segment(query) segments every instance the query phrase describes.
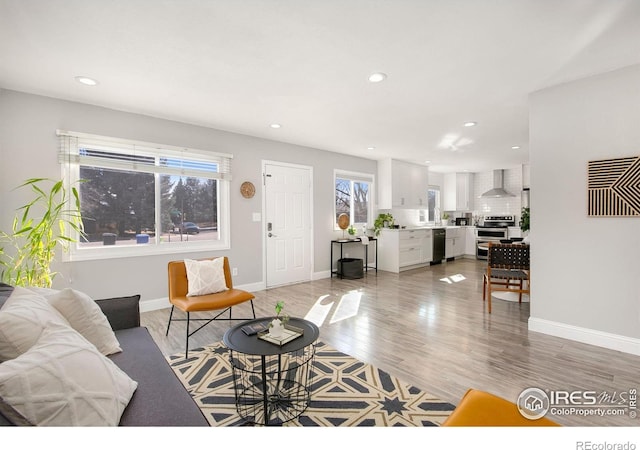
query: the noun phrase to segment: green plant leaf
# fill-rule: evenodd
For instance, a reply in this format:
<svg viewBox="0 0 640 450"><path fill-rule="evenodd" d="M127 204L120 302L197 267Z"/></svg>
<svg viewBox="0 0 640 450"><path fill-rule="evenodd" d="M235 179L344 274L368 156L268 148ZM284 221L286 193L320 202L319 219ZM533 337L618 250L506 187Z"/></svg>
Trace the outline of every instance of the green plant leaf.
<svg viewBox="0 0 640 450"><path fill-rule="evenodd" d="M276 315L279 316L282 311L284 307L284 301L281 300L277 302L275 306Z"/></svg>
<svg viewBox="0 0 640 450"><path fill-rule="evenodd" d="M29 187L35 195L33 199L17 209L21 216L16 215L12 221L12 233L0 232L3 245L0 255L0 264L5 268L1 274L3 281L18 286L33 286L50 287L56 272L50 271L50 266L55 257L57 246L67 250L70 242L75 242L72 236L66 235L67 228L81 233L82 225L78 189L72 188L73 199L68 196L62 180L55 181L45 178L30 178L16 188ZM36 210L43 213L41 217L37 217L33 214ZM41 187L42 183L52 184L50 188ZM11 247L11 255L7 254L5 248Z"/></svg>

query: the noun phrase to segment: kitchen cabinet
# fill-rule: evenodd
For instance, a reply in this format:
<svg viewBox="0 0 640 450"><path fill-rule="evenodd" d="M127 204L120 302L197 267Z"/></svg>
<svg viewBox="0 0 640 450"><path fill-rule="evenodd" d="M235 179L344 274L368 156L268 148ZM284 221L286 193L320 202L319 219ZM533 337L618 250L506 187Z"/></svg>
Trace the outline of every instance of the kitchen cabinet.
<svg viewBox="0 0 640 450"><path fill-rule="evenodd" d="M421 263L429 264L433 259L433 234L432 230L424 230L426 231L425 235L421 238Z"/></svg>
<svg viewBox="0 0 640 450"><path fill-rule="evenodd" d="M528 188L530 188L530 165L525 163L522 167L522 185L523 189Z"/></svg>
<svg viewBox="0 0 640 450"><path fill-rule="evenodd" d="M519 226L517 227L508 227L508 231L507 236L509 239L512 238L519 238L523 237L522 235L522 231Z"/></svg>
<svg viewBox="0 0 640 450"><path fill-rule="evenodd" d="M454 239L452 238L446 238L445 241L445 258L448 260L453 258L453 249L454 245L453 243Z"/></svg>
<svg viewBox="0 0 640 450"><path fill-rule="evenodd" d="M464 228L459 227L447 227L446 231L445 240L445 258L449 259L462 256L464 254L465 250L466 233Z"/></svg>
<svg viewBox="0 0 640 450"><path fill-rule="evenodd" d="M387 158L378 162L378 209L407 208L418 209L427 207L427 194L429 185L428 180L428 167Z"/></svg>
<svg viewBox="0 0 640 450"><path fill-rule="evenodd" d="M394 230L386 229L382 229L378 241L379 258L378 259L378 269L397 273L401 271L422 266L429 264L432 258L432 230L428 229Z"/></svg>
<svg viewBox="0 0 640 450"><path fill-rule="evenodd" d="M392 207L397 207L404 206L409 204L409 192L411 188L411 182L410 178L406 172L405 164L399 161L392 161L391 163L392 167L391 172L392 172L391 187Z"/></svg>
<svg viewBox="0 0 640 450"><path fill-rule="evenodd" d="M470 255L475 257L476 253L476 228L471 226L465 228L465 248L464 255Z"/></svg>
<svg viewBox="0 0 640 450"><path fill-rule="evenodd" d="M473 173L450 173L444 175L443 211L469 211L473 210Z"/></svg>

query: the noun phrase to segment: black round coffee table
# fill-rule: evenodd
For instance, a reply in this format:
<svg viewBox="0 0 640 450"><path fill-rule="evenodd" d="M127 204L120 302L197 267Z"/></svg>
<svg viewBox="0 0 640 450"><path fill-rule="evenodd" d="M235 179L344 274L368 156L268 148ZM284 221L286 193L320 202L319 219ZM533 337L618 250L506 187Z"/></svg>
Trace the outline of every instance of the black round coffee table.
<svg viewBox="0 0 640 450"><path fill-rule="evenodd" d="M282 345L266 341L255 335L249 336L242 331L242 327L259 323L269 324L273 317L249 320L230 328L223 337L223 342L230 349L229 356L232 368L237 411L242 418L255 424L276 425L295 419L309 406L316 344L319 335L319 328L308 320L291 317L287 325L303 330L303 335Z"/></svg>

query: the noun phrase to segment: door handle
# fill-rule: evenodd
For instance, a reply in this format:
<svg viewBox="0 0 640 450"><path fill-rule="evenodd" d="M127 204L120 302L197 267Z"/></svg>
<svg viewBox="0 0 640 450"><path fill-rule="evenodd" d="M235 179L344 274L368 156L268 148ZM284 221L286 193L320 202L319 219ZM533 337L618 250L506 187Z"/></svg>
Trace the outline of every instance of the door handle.
<svg viewBox="0 0 640 450"><path fill-rule="evenodd" d="M268 237L277 237L276 235L270 232L269 234L268 232Z"/></svg>

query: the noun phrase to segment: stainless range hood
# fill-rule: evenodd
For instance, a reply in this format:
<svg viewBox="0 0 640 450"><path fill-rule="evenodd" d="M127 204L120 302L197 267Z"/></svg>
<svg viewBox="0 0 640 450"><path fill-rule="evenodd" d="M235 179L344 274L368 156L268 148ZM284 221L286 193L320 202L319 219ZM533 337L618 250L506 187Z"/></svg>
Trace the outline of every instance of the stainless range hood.
<svg viewBox="0 0 640 450"><path fill-rule="evenodd" d="M480 198L494 198L511 197L515 197L515 195L510 193L504 189L504 170L500 169L493 171L493 188L487 191L480 196Z"/></svg>

